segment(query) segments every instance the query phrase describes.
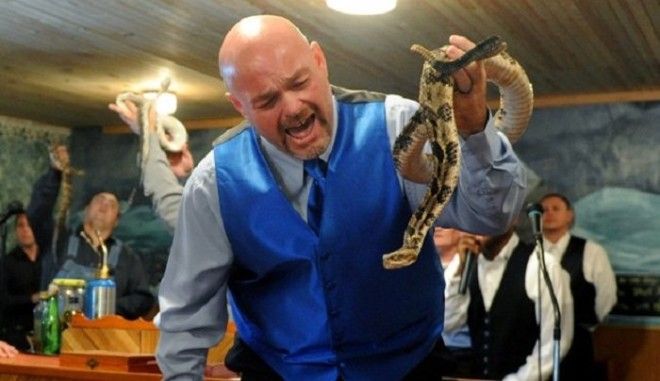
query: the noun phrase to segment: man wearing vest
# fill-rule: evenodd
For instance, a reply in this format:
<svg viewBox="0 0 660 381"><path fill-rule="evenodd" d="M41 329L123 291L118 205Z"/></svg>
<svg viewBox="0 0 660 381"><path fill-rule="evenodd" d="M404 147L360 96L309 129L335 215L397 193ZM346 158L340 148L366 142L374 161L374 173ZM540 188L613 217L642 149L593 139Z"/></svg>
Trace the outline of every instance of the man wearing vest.
<svg viewBox="0 0 660 381"><path fill-rule="evenodd" d="M598 323L602 321L617 302L616 280L605 249L595 242L571 235L570 230L573 225L575 216L570 201L563 195L556 193L550 193L541 198L540 202L544 211L542 219L543 242L546 253L556 258L570 275L572 293L575 305L575 332L572 346L562 364L561 373L563 380L581 380L594 379L594 352L592 334Z"/></svg>
<svg viewBox="0 0 660 381"><path fill-rule="evenodd" d="M505 234L493 237L462 236L459 246L460 255L456 256L445 271L446 290L445 331L451 332L459 328L467 322L474 352L470 373L456 376L475 378L512 380L528 380L547 379L553 371L553 331L555 324L554 315L549 292L545 282L541 281L541 292L539 296L539 262L533 246L523 243L511 227ZM568 276L552 257L545 257L545 264L559 304L561 316L560 352L562 356L568 351L573 333L573 309ZM476 273L472 278L465 294L459 294L459 283L463 264L461 258L467 252L478 253ZM541 338L539 343L539 325ZM539 368L539 350L541 359Z"/></svg>
<svg viewBox="0 0 660 381"><path fill-rule="evenodd" d="M77 278L90 279L95 277L96 271L100 266L102 257L100 247L103 242L108 249L108 264L116 284L116 313L128 319L135 319L148 313L155 302L150 290L146 273L138 256L126 245L112 235L120 216L118 199L113 193L101 192L93 196L85 208L82 226L68 231L63 227L57 235L56 252L48 250L44 260L44 268L51 268L56 270L54 275L52 269L47 276L48 282L54 278ZM58 168L52 167L35 183L36 201L41 197L54 203L57 198L62 173ZM47 235L52 237L52 223Z"/></svg>
<svg viewBox="0 0 660 381"><path fill-rule="evenodd" d="M436 380L441 376L442 331L444 314L442 269L429 234L416 264L394 271L383 269L382 255L400 247L407 222L427 188L402 179L394 166L391 148L395 138L420 105L398 96L346 90L330 86L325 56L318 42L310 42L288 19L264 15L244 18L227 33L219 52L220 70L229 99L249 123L228 132L194 170L185 187L177 227L159 296L161 311L156 320L161 332L157 356L165 380L201 378L208 349L223 336L227 318L226 299L231 303L239 338L225 360L228 367L241 374L243 380ZM455 110L463 149L461 178L457 191L437 221L443 226L495 235L511 222L523 203L526 176L507 139L495 131L485 105L485 77L482 64L477 62L456 74ZM451 37L450 57L454 59L475 45L462 36Z"/></svg>

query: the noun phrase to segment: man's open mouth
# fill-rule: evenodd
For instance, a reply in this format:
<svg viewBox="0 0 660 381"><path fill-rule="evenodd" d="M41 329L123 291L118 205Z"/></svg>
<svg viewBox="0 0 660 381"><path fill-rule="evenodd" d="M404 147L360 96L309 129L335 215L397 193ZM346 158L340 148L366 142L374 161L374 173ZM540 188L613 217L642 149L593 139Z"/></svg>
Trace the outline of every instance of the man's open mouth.
<svg viewBox="0 0 660 381"><path fill-rule="evenodd" d="M291 126L285 128L285 133L292 137L296 139L301 139L307 137L311 133L313 124L314 124L315 118L313 113L303 120L301 120L297 126Z"/></svg>

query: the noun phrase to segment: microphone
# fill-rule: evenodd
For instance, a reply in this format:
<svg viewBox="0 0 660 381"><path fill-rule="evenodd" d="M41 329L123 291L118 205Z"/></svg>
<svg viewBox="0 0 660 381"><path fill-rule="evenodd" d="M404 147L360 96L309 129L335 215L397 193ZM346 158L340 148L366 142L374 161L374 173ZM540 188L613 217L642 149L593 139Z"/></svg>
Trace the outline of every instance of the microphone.
<svg viewBox="0 0 660 381"><path fill-rule="evenodd" d="M476 257L477 255L468 250L466 253L466 261L462 271L459 286L459 292L462 296L467 292L467 288L471 281L474 273L474 269L476 261Z"/></svg>
<svg viewBox="0 0 660 381"><path fill-rule="evenodd" d="M13 215L23 213L24 211L23 205L20 201L16 200L15 200L8 203L6 208L5 209L1 214L0 212L0 225L1 225L8 219Z"/></svg>
<svg viewBox="0 0 660 381"><path fill-rule="evenodd" d="M538 241L542 240L542 232L541 221L543 213L543 207L538 203L529 203L526 207L526 212L530 220L532 231L534 238Z"/></svg>

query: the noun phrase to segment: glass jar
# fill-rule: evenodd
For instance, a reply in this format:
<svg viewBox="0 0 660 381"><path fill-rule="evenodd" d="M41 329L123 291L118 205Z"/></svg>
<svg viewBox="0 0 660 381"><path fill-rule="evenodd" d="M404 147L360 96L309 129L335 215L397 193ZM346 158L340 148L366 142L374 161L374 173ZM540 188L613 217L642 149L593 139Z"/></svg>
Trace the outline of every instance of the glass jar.
<svg viewBox="0 0 660 381"><path fill-rule="evenodd" d="M58 302L60 323L68 322L70 318L73 314L81 313L83 310L83 302L84 296L85 280L81 279L59 278L55 278L52 283L56 285L58 289Z"/></svg>
<svg viewBox="0 0 660 381"><path fill-rule="evenodd" d="M42 330L42 326L43 316L44 312L47 307L48 300L49 296L48 292L44 291L39 293L39 301L36 305L33 310L33 334L31 340L32 349L36 353L42 353L43 349L42 336L43 338Z"/></svg>

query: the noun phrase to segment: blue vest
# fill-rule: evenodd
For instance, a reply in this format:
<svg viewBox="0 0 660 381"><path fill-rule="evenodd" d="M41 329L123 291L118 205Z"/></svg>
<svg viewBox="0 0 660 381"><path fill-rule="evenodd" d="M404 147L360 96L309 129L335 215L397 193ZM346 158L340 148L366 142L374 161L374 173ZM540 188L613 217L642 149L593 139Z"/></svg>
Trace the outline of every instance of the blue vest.
<svg viewBox="0 0 660 381"><path fill-rule="evenodd" d="M384 270L381 255L399 249L411 211L402 191L393 162L382 102L351 103L338 101L338 126L334 145L329 158L321 230L317 237L281 191L260 150L257 136L252 128L248 128L214 148L216 172L221 214L234 256L229 286L234 317L241 338L286 380L337 380L339 375L348 380L400 380L429 353L442 332L444 304L442 271L429 236L417 262L408 268L396 270Z"/></svg>

